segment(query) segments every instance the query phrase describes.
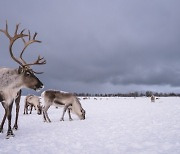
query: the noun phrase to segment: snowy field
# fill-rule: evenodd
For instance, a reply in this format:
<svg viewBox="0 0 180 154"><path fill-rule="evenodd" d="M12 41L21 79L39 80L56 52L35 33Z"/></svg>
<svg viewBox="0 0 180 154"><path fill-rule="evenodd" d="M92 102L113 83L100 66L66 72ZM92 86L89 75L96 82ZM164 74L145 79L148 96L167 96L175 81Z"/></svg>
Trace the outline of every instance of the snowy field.
<svg viewBox="0 0 180 154"><path fill-rule="evenodd" d="M4 129L4 133L0 135L0 154L6 153L7 154L180 154L180 97L168 98L159 98L155 103L151 103L149 98L98 98L96 101L94 98L83 100L81 99L82 106L86 111L86 120L80 120L73 114L73 121L69 121L67 113L65 116L65 121L59 121L60 117L62 114L62 109L56 109L55 107L51 107L48 113L53 123L44 123L43 120L42 115L37 115L35 110L32 115L23 115L24 97L21 100L21 106L19 120L19 131L14 131L15 135L15 138L5 139L7 128L7 121L5 124ZM1 120L4 113L2 106L0 108L0 118ZM14 120L15 106L13 107L13 122Z"/></svg>

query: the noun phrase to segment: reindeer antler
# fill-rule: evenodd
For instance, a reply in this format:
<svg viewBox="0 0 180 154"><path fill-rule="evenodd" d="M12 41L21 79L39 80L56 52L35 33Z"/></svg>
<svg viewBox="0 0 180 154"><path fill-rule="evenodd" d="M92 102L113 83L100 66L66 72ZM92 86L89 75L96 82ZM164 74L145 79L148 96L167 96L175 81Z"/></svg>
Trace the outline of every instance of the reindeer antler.
<svg viewBox="0 0 180 154"><path fill-rule="evenodd" d="M29 30L28 29L29 36L28 34L29 37L27 38L29 38L27 42L22 36L22 39L24 43L24 47L20 55L20 58L24 63L26 65L28 64L23 60L22 56L26 48L31 44L35 42L40 43L42 42L40 41L35 39L37 35L36 31L33 37L33 39L31 39L31 35Z"/></svg>
<svg viewBox="0 0 180 154"><path fill-rule="evenodd" d="M44 57L40 57L40 55L39 55L37 60L33 63L27 64L24 66L37 65L41 65L46 64L46 59L45 61Z"/></svg>
<svg viewBox="0 0 180 154"><path fill-rule="evenodd" d="M40 55L39 55L37 60L35 62L27 64L23 59L22 56L25 50L28 46L29 45L35 42L40 43L42 42L38 40L36 40L37 32L35 32L35 35L34 33L32 40L31 37L30 31L28 31L29 35L28 34L29 38L29 41L26 42L24 38L22 38L23 41L25 46L24 47L20 55L21 60L25 63L25 66L35 65L39 65L46 64L46 60L45 59L40 57Z"/></svg>
<svg viewBox="0 0 180 154"><path fill-rule="evenodd" d="M0 29L0 31L4 33L9 39L10 42L9 47L10 54L13 60L17 62L18 63L23 67L23 63L16 58L13 54L12 49L12 47L14 43L17 39L22 38L28 36L28 35L23 33L25 29L23 29L18 35L17 31L18 33L19 24L16 25L16 27L15 31L14 36L11 36L8 31L8 25L6 20L6 29L4 30Z"/></svg>
<svg viewBox="0 0 180 154"><path fill-rule="evenodd" d="M23 29L19 34L18 32L19 24L16 25L16 30L15 28L14 36L11 36L8 31L8 25L6 20L6 28L5 30L1 30L0 28L1 33L2 32L8 37L10 41L9 48L10 54L13 59L14 60L19 64L25 69L27 70L28 69L32 71L33 72L38 74L39 73L34 71L28 66L35 65L41 65L46 64L46 61L43 57L42 59L39 55L36 61L32 63L27 64L25 60L22 57L23 54L26 48L31 44L37 42L37 43L41 43L41 41L37 40L36 39L37 34L36 31L32 38L31 35L31 34L29 30L28 29L28 34L24 34L25 29ZM14 43L17 39L18 39L21 38L24 44L24 48L22 50L20 54L20 59L17 59L13 54L12 47ZM25 37L28 36L28 41L27 41L23 38ZM41 71L40 73L42 73Z"/></svg>

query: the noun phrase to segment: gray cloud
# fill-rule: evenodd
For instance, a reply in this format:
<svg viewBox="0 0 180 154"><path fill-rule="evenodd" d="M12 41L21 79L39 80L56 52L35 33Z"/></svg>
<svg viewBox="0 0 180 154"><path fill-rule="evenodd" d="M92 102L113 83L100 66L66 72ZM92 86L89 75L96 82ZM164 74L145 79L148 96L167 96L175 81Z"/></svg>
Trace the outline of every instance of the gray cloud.
<svg viewBox="0 0 180 154"><path fill-rule="evenodd" d="M179 59L180 55L180 35L179 0L174 0L170 1L166 0L154 0L150 1L138 0L123 1L119 0L111 1L101 0L81 1L60 1L56 0L52 1L44 0L43 2L39 0L35 1L20 0L14 1L7 0L0 2L0 27L4 27L6 18L9 22L10 28L12 31L16 23L21 22L21 27L30 29L33 32L38 31L38 37L44 43L35 45L29 48L24 57L30 62L39 54L43 55L47 60L47 65L43 66L35 67L36 70L43 70L45 73L39 76L43 81L47 88L52 88L78 92L113 92L149 89L169 91L177 91L177 88L180 87L179 81L180 63ZM9 57L7 39L0 33L0 49L1 53L0 66L14 67L14 63ZM16 45L17 54L21 45L19 41Z"/></svg>

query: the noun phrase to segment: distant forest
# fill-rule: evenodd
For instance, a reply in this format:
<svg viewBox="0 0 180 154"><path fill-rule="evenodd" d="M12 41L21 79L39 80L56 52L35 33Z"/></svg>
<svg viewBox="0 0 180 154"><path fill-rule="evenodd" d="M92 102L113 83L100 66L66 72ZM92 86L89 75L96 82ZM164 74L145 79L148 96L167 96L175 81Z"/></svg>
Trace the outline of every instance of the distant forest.
<svg viewBox="0 0 180 154"><path fill-rule="evenodd" d="M145 91L147 92L135 92L125 93L121 93L105 94L107 93L103 94L99 94L98 92L98 94L82 93L75 93L76 96L83 97L149 97L153 95L157 97L178 97L176 96L180 97L180 93L172 93L174 92L169 93L155 92L149 91Z"/></svg>

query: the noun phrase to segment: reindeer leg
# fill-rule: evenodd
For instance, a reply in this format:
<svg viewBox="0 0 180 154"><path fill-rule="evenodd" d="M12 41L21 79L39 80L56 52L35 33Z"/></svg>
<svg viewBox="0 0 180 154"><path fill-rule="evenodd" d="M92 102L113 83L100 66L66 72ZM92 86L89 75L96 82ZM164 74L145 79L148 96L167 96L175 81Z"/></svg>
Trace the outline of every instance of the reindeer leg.
<svg viewBox="0 0 180 154"><path fill-rule="evenodd" d="M7 114L7 110L5 108L5 113L2 121L0 127L0 133L3 133L3 128L6 118Z"/></svg>
<svg viewBox="0 0 180 154"><path fill-rule="evenodd" d="M62 116L60 120L60 121L64 121L64 116L67 109L71 104L67 105L65 105Z"/></svg>
<svg viewBox="0 0 180 154"><path fill-rule="evenodd" d="M29 109L29 105L27 105L26 110L26 114L28 114Z"/></svg>
<svg viewBox="0 0 180 154"><path fill-rule="evenodd" d="M4 105L6 104L2 103L3 108L4 106L5 113L2 121L0 127L0 133L3 133L3 128L7 115L7 106Z"/></svg>
<svg viewBox="0 0 180 154"><path fill-rule="evenodd" d="M6 139L8 139L12 136L14 136L11 126L11 121L12 113L11 115L13 104L13 100L10 105L9 104L7 113L8 123L8 129Z"/></svg>
<svg viewBox="0 0 180 154"><path fill-rule="evenodd" d="M42 113L43 111L43 116L44 122L48 122L47 121L45 114L44 107L43 109Z"/></svg>
<svg viewBox="0 0 180 154"><path fill-rule="evenodd" d="M45 106L43 110L44 123L45 122L51 122L51 121L48 115L47 110L48 110L50 106Z"/></svg>
<svg viewBox="0 0 180 154"><path fill-rule="evenodd" d="M30 105L30 114L32 114L33 105Z"/></svg>
<svg viewBox="0 0 180 154"><path fill-rule="evenodd" d="M18 123L17 125L18 121L19 111L20 107L19 102L16 102L16 113L15 122L13 128L13 129L17 130L18 128Z"/></svg>
<svg viewBox="0 0 180 154"><path fill-rule="evenodd" d="M15 122L13 128L13 129L17 130L18 128L18 123L17 125L19 113L20 106L19 103L20 105L21 93L21 89L18 93L18 96L15 101L16 105L16 113Z"/></svg>
<svg viewBox="0 0 180 154"><path fill-rule="evenodd" d="M24 108L24 113L22 114L25 114L25 105Z"/></svg>
<svg viewBox="0 0 180 154"><path fill-rule="evenodd" d="M72 121L73 120L70 113L70 108L68 108L69 121Z"/></svg>
<svg viewBox="0 0 180 154"><path fill-rule="evenodd" d="M24 114L27 114L28 110L27 109L28 107L26 103L24 106Z"/></svg>
<svg viewBox="0 0 180 154"><path fill-rule="evenodd" d="M26 109L26 114L28 114L28 108L29 106L27 104Z"/></svg>
<svg viewBox="0 0 180 154"><path fill-rule="evenodd" d="M42 110L43 110L42 113L43 111L43 116L44 122L47 122L47 119L45 113L46 115L45 110L45 105Z"/></svg>
<svg viewBox="0 0 180 154"><path fill-rule="evenodd" d="M25 114L28 114L28 105L27 105L25 110Z"/></svg>

